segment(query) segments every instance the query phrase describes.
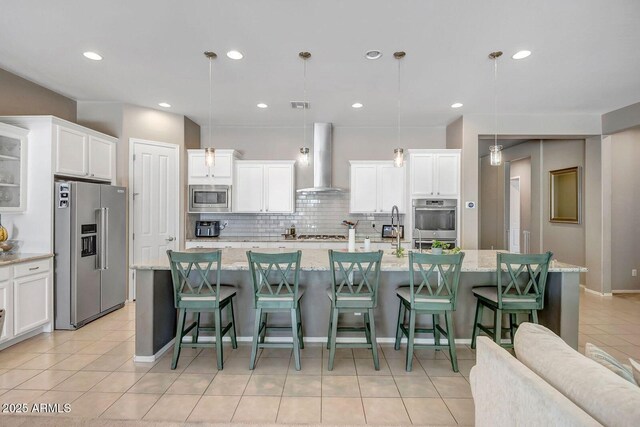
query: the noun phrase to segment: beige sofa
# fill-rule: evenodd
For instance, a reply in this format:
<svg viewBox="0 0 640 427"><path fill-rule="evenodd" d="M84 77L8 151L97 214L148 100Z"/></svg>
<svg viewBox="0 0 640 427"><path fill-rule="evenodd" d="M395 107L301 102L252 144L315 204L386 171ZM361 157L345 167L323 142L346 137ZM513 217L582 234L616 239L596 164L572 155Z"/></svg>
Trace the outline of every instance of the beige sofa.
<svg viewBox="0 0 640 427"><path fill-rule="evenodd" d="M630 383L594 361L587 358L570 347L560 338L545 327L524 322L518 329L515 338L515 352L518 359L486 337L479 337L477 343L476 364L471 372L471 386L475 404L475 422L477 426L599 426L640 426L640 387Z"/></svg>

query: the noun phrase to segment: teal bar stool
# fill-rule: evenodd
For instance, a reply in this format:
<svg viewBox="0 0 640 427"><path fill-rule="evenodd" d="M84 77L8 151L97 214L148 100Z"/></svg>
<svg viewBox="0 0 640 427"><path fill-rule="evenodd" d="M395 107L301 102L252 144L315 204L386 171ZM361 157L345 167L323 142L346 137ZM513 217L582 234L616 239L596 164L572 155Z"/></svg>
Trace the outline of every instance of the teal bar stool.
<svg viewBox="0 0 640 427"><path fill-rule="evenodd" d="M304 348L300 303L304 291L299 289L299 279L301 252L271 254L248 251L247 254L254 291L255 324L250 365L250 370L254 369L259 348L292 348L294 356L296 370L301 370L300 349ZM265 342L267 329L289 329L289 326L268 326L268 314L276 312L286 312L290 312L291 320L292 343L282 342Z"/></svg>
<svg viewBox="0 0 640 427"><path fill-rule="evenodd" d="M328 370L333 370L336 348L341 347L370 348L372 352L375 370L379 370L379 360L377 346L374 313L374 309L377 305L377 296L380 274L380 265L384 251L359 253L337 252L329 249L329 255L332 277L332 284L327 293L331 303L327 348L330 350L328 365ZM364 327L338 327L339 314L344 312L364 312ZM366 343L337 343L336 340L338 331L356 331L365 333Z"/></svg>
<svg viewBox="0 0 640 427"><path fill-rule="evenodd" d="M544 296L549 265L552 255L551 251L543 254L519 254L497 253L497 286L479 286L472 289L477 301L471 348L475 348L477 335L481 331L486 333L498 344L506 348L512 348L514 335L518 325L516 315L522 313L527 314L533 323L538 323L537 311L544 309ZM494 328L482 324L483 310L486 307L494 312ZM509 314L509 328L502 329L502 314ZM508 329L510 333L511 343L502 344L502 335Z"/></svg>
<svg viewBox="0 0 640 427"><path fill-rule="evenodd" d="M175 306L178 311L178 321L171 369L176 369L180 353L182 347L201 348L216 348L217 366L219 370L223 370L223 336L229 332L233 349L237 348L233 301L237 291L234 287L220 284L221 266L221 251L207 252L175 252L168 249L167 254L169 258L173 285ZM214 326L204 327L200 324L201 312L212 312L214 319ZM204 343L199 341L199 335L201 331L215 332L215 343ZM196 313L195 321L185 328L186 312ZM193 330L193 338L192 342L183 342L183 337ZM222 319L222 311L227 308L227 324L223 326ZM210 279L210 275L214 275L214 283Z"/></svg>
<svg viewBox="0 0 640 427"><path fill-rule="evenodd" d="M458 373L458 367L455 343L455 335L452 314L456 309L457 296L461 267L465 254L461 252L457 254L438 255L409 252L409 286L398 287L397 294L400 300L395 345L395 350L399 350L401 341L403 335L407 337L406 372L412 371L413 352L415 348L429 348L438 349L448 348L453 371ZM418 314L427 314L432 316L433 328L416 328L416 319ZM415 344L415 333L432 333L434 337L434 344ZM439 324L440 315L444 315L446 330ZM448 339L448 345L441 345L441 334ZM408 313L408 324L404 324Z"/></svg>

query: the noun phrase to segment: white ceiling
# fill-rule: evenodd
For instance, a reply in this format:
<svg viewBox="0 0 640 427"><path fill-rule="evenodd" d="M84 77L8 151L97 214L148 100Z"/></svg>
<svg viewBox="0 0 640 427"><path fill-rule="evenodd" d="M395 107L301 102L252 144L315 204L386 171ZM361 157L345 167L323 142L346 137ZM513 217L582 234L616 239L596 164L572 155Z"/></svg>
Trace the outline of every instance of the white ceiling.
<svg viewBox="0 0 640 427"><path fill-rule="evenodd" d="M492 63L486 56L493 49L506 52L499 64L499 111L503 113L534 114L540 113L561 114L602 113L640 101L640 24L640 1L634 0L460 0L456 1L414 0L395 1L383 0L251 0L235 1L171 0L99 1L3 0L0 16L0 66L77 100L121 101L159 109L157 102L170 102L172 112L183 114L206 126L208 111L208 62L201 52L212 49L220 55L214 63L214 124L223 125L300 126L303 112L290 109L289 101L302 99L302 62L296 54L305 49L314 54L308 63L308 121L329 121L342 126L395 126L397 118L397 63L391 54L398 49L408 52L402 64L401 125L406 126L443 126L462 114L493 113ZM367 49L381 49L385 54L379 61L367 61L363 56ZM242 61L230 61L223 53L236 48L246 55ZM88 61L81 54L92 49L105 57L101 62ZM528 58L517 62L509 57L522 48L534 53ZM270 105L265 111L254 107L260 101ZM459 101L465 106L455 111L448 106ZM359 111L350 107L357 100L365 105Z"/></svg>

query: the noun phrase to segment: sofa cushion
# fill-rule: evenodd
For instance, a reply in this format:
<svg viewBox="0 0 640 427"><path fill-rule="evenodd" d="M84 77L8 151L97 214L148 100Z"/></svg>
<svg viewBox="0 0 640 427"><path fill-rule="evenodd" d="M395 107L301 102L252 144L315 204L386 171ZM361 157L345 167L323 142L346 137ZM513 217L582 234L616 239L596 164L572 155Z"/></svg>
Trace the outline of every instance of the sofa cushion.
<svg viewBox="0 0 640 427"><path fill-rule="evenodd" d="M516 333L514 346L517 358L525 365L598 421L606 426L637 426L640 419L640 388L614 374L603 366L577 352L551 331L543 326L529 323L522 323Z"/></svg>
<svg viewBox="0 0 640 427"><path fill-rule="evenodd" d="M637 384L640 385L640 363L633 360L634 359L629 359L632 369L634 378Z"/></svg>
<svg viewBox="0 0 640 427"><path fill-rule="evenodd" d="M487 337L477 337L476 365L471 369L470 380L475 406L475 427L520 426L552 426L573 427L602 426L598 422L510 354Z"/></svg>
<svg viewBox="0 0 640 427"><path fill-rule="evenodd" d="M637 386L631 367L626 366L600 348L588 342L585 347L585 356L597 362L621 377Z"/></svg>

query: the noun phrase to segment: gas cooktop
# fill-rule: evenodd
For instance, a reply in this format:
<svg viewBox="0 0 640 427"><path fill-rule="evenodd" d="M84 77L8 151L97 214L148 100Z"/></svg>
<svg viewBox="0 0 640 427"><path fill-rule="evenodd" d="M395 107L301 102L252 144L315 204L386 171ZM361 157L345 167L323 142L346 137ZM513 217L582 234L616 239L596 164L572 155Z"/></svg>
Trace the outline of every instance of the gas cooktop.
<svg viewBox="0 0 640 427"><path fill-rule="evenodd" d="M322 234L302 234L297 236L298 241L299 240L347 240L346 236L342 235Z"/></svg>

